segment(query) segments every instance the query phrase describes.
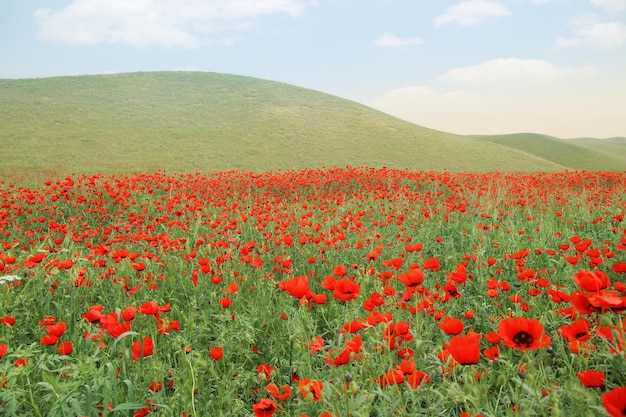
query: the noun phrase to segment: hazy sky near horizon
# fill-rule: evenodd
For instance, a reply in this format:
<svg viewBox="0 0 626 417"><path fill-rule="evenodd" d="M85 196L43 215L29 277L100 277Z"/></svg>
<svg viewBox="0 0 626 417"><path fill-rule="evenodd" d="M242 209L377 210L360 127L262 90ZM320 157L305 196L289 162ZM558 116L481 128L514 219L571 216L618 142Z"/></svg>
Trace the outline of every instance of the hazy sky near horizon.
<svg viewBox="0 0 626 417"><path fill-rule="evenodd" d="M350 99L424 126L460 134L489 134L523 132L543 133L564 138L589 136L601 138L626 135L626 0L45 0L0 0L0 78L26 78L126 72L183 70L230 73L283 82Z"/></svg>

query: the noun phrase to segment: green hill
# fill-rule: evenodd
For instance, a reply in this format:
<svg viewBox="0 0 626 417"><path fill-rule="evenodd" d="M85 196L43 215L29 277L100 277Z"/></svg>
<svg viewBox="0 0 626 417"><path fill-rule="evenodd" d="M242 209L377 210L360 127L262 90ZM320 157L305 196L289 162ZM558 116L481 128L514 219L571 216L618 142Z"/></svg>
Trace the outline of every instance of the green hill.
<svg viewBox="0 0 626 417"><path fill-rule="evenodd" d="M571 141L577 145L588 149L605 157L607 161L614 160L618 160L620 166L617 170L626 170L626 137L621 137L619 138L612 138L600 140L591 138L586 138L572 139Z"/></svg>
<svg viewBox="0 0 626 417"><path fill-rule="evenodd" d="M535 156L544 159L549 160L572 169L598 170L615 171L626 170L626 138L597 139L587 138L565 140L545 135L526 133L517 134L472 136L473 138L506 146Z"/></svg>
<svg viewBox="0 0 626 417"><path fill-rule="evenodd" d="M461 136L421 127L348 100L318 92L281 83L234 75L192 72L163 72L10 80L0 80L0 145L3 149L0 164L0 175L55 173L135 172L159 170L185 172L242 169L257 171L339 166L384 166L417 170L483 171L490 170L529 171L573 169L566 160L497 141ZM594 148L577 142L574 148L585 158L583 151L595 156Z"/></svg>

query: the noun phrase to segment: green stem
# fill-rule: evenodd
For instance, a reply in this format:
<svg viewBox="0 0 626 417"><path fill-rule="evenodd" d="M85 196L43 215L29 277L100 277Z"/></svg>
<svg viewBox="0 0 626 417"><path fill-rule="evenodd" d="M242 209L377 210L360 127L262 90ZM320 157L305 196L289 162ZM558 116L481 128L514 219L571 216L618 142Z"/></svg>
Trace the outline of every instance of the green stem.
<svg viewBox="0 0 626 417"><path fill-rule="evenodd" d="M197 416L195 406L195 398L196 382L194 370L188 355L185 356L187 362L188 362L190 368L192 384L191 391L191 402L192 412L193 416Z"/></svg>
<svg viewBox="0 0 626 417"><path fill-rule="evenodd" d="M30 401L33 408L33 410L37 416L42 417L43 417L36 404L34 398L32 390L32 386L28 375L26 375L27 382L28 386Z"/></svg>

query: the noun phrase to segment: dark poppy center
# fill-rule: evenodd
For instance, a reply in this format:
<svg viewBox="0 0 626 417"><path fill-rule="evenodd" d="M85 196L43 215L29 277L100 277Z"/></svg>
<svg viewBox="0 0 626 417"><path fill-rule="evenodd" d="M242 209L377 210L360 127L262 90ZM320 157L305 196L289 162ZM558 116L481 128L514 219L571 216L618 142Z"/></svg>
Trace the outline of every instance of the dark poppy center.
<svg viewBox="0 0 626 417"><path fill-rule="evenodd" d="M513 342L518 346L527 348L531 346L534 340L534 337L528 333L523 331L516 333L513 338Z"/></svg>
<svg viewBox="0 0 626 417"><path fill-rule="evenodd" d="M581 333L577 333L575 336L576 339L582 338L587 336L589 334L585 332L579 332Z"/></svg>

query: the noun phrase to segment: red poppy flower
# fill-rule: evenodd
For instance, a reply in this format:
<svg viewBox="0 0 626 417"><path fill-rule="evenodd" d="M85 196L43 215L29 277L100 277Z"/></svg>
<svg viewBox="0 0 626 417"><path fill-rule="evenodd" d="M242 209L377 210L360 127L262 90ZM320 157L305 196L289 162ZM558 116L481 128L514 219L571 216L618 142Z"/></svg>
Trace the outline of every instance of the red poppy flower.
<svg viewBox="0 0 626 417"><path fill-rule="evenodd" d="M404 273L398 275L398 279L406 286L407 290L412 291L417 290L418 286L423 282L424 278L424 274L422 270L418 268L413 268Z"/></svg>
<svg viewBox="0 0 626 417"><path fill-rule="evenodd" d="M59 345L57 349L61 355L68 355L72 353L73 349L73 345L71 341L64 341L59 344Z"/></svg>
<svg viewBox="0 0 626 417"><path fill-rule="evenodd" d="M382 387L392 384L401 384L404 380L405 376L402 370L396 368L387 372L387 373L377 378L375 382Z"/></svg>
<svg viewBox="0 0 626 417"><path fill-rule="evenodd" d="M384 313L378 311L374 311L367 316L366 319L367 324L372 325L370 326L375 326L379 323L383 323L392 321L393 317L393 315L391 311Z"/></svg>
<svg viewBox="0 0 626 417"><path fill-rule="evenodd" d="M586 295L583 291L578 290L571 293L571 301L574 307L578 313L585 315L592 314L590 313L601 311L601 309L594 307L589 301Z"/></svg>
<svg viewBox="0 0 626 417"><path fill-rule="evenodd" d="M439 259L435 257L431 257L431 258L426 259L423 264L423 267L430 270L435 271L439 271L441 267Z"/></svg>
<svg viewBox="0 0 626 417"><path fill-rule="evenodd" d="M297 276L285 281L279 282L278 287L286 291L295 298L300 299L304 297L307 297L310 292L309 283L309 278L306 276Z"/></svg>
<svg viewBox="0 0 626 417"><path fill-rule="evenodd" d="M505 318L500 323L498 329L500 335L507 346L522 350L530 350L549 346L551 339L549 335L543 333L543 325L537 319L517 318Z"/></svg>
<svg viewBox="0 0 626 417"><path fill-rule="evenodd" d="M569 341L580 341L580 342L588 340L592 336L589 332L589 322L585 319L581 319L571 324L560 326L559 331L562 337L563 337Z"/></svg>
<svg viewBox="0 0 626 417"><path fill-rule="evenodd" d="M572 265L576 265L580 259L580 257L578 256L567 256L569 257L565 257L565 260Z"/></svg>
<svg viewBox="0 0 626 417"><path fill-rule="evenodd" d="M372 292L369 299L375 307L376 306L380 306L384 304L385 300L383 296L380 293L376 292Z"/></svg>
<svg viewBox="0 0 626 417"><path fill-rule="evenodd" d="M44 318L38 321L39 324L43 326L48 326L53 325L56 321L57 320L56 316L52 315L49 315Z"/></svg>
<svg viewBox="0 0 626 417"><path fill-rule="evenodd" d="M414 353L413 349L406 347L404 347L400 349L397 351L398 358L399 357L403 359L409 359L413 357Z"/></svg>
<svg viewBox="0 0 626 417"><path fill-rule="evenodd" d="M464 329L464 325L463 321L459 318L446 317L442 322L437 325L448 335L457 335L462 333Z"/></svg>
<svg viewBox="0 0 626 417"><path fill-rule="evenodd" d="M143 304L139 306L138 310L142 313L148 315L154 315L158 313L159 312L159 308L158 304L154 301L150 301L150 302L143 303Z"/></svg>
<svg viewBox="0 0 626 417"><path fill-rule="evenodd" d="M362 343L363 341L361 336L356 336L351 339L347 341L346 340L345 346L346 344L346 349L350 351L350 352L357 353L361 352L362 348Z"/></svg>
<svg viewBox="0 0 626 417"><path fill-rule="evenodd" d="M589 369L578 373L577 374L578 379L582 382L584 386L589 387L603 387L605 380L605 373L602 371L600 371Z"/></svg>
<svg viewBox="0 0 626 417"><path fill-rule="evenodd" d="M67 328L67 323L65 322L58 322L57 324L51 325L47 327L47 331L48 335L52 336L56 336L57 338L63 335Z"/></svg>
<svg viewBox="0 0 626 417"><path fill-rule="evenodd" d="M602 289L606 288L610 286L610 281L608 276L605 272L597 271L581 270L574 275L574 280L576 284L581 288L588 291L598 291Z"/></svg>
<svg viewBox="0 0 626 417"><path fill-rule="evenodd" d="M498 347L499 346L491 346L483 351L484 355L489 359L491 360L495 360L499 358L500 356L500 351Z"/></svg>
<svg viewBox="0 0 626 417"><path fill-rule="evenodd" d="M136 315L137 310L134 306L129 306L120 312L120 314L124 320L125 321L130 321L134 319Z"/></svg>
<svg viewBox="0 0 626 417"><path fill-rule="evenodd" d="M29 362L29 358L27 357L25 358L19 358L15 360L14 365L16 367L23 367L27 366Z"/></svg>
<svg viewBox="0 0 626 417"><path fill-rule="evenodd" d="M598 326L596 329L596 334L601 337L609 341L612 344L611 351L614 352L617 350L621 351L626 350L626 344L624 338L623 332L619 328L615 328L610 326Z"/></svg>
<svg viewBox="0 0 626 417"><path fill-rule="evenodd" d="M278 408L277 404L271 399L267 398L262 398L259 402L252 405L255 417L271 417Z"/></svg>
<svg viewBox="0 0 626 417"><path fill-rule="evenodd" d="M4 324L5 325L10 326L14 325L16 321L16 317L14 316L7 316L0 318L0 323Z"/></svg>
<svg viewBox="0 0 626 417"><path fill-rule="evenodd" d="M152 338L146 337L141 340L134 343L131 348L133 355L133 360L136 360L140 358L149 356L153 354L154 346Z"/></svg>
<svg viewBox="0 0 626 417"><path fill-rule="evenodd" d="M238 292L239 287L237 283L235 282L231 282L226 288L228 293L230 294L234 294Z"/></svg>
<svg viewBox="0 0 626 417"><path fill-rule="evenodd" d="M53 335L44 335L43 337L42 335L40 342L44 345L53 345L57 343L58 339L58 337Z"/></svg>
<svg viewBox="0 0 626 417"><path fill-rule="evenodd" d="M461 297L461 293L459 292L458 288L452 280L448 280L444 286L445 298L441 301L447 301L450 299L455 298L459 298Z"/></svg>
<svg viewBox="0 0 626 417"><path fill-rule="evenodd" d="M73 261L70 259L64 259L60 261L59 262L59 269L69 269L74 265L74 261Z"/></svg>
<svg viewBox="0 0 626 417"><path fill-rule="evenodd" d="M488 332L485 336L486 340L491 343L494 344L496 344L500 343L501 339L501 335L500 337L499 333L495 332L491 331L493 332Z"/></svg>
<svg viewBox="0 0 626 417"><path fill-rule="evenodd" d="M416 370L411 373L405 376L407 382L412 388L416 388L423 383L427 383L431 380L429 374L420 370Z"/></svg>
<svg viewBox="0 0 626 417"><path fill-rule="evenodd" d="M316 336L313 341L310 342L306 344L310 349L310 354L313 354L322 349L324 344L324 339L320 336Z"/></svg>
<svg viewBox="0 0 626 417"><path fill-rule="evenodd" d="M104 328L113 338L117 338L130 329L127 325L115 321L113 322L109 322L105 325L103 325Z"/></svg>
<svg viewBox="0 0 626 417"><path fill-rule="evenodd" d="M5 343L0 343L0 359L5 355L8 350L8 345L4 344Z"/></svg>
<svg viewBox="0 0 626 417"><path fill-rule="evenodd" d="M615 310L620 310L626 308L626 297L620 297L616 291L604 290L605 291L591 292L587 295L587 300L593 307L598 308L604 311L612 309Z"/></svg>
<svg viewBox="0 0 626 417"><path fill-rule="evenodd" d="M335 282L333 297L334 297L343 301L346 302L357 297L360 293L360 284L348 278L343 278L345 279L340 279Z"/></svg>
<svg viewBox="0 0 626 417"><path fill-rule="evenodd" d="M467 279L468 275L467 276L466 268L465 264L461 263L459 263L456 270L446 275L447 278L455 282L460 284L464 283Z"/></svg>
<svg viewBox="0 0 626 417"><path fill-rule="evenodd" d="M342 277L347 275L347 268L345 265L342 264L336 265L333 270L333 274L338 277Z"/></svg>
<svg viewBox="0 0 626 417"><path fill-rule="evenodd" d="M358 318L360 319L356 319L351 322L347 323L342 327L342 331L344 332L351 333L355 333L367 327L366 322L364 319Z"/></svg>
<svg viewBox="0 0 626 417"><path fill-rule="evenodd" d="M446 348L457 362L462 365L479 363L480 358L480 354L479 341L482 336L476 333L465 335L452 337L449 343L444 343L445 348Z"/></svg>
<svg viewBox="0 0 626 417"><path fill-rule="evenodd" d="M210 357L215 360L219 360L222 359L223 355L223 351L224 351L223 347L218 347L212 347L210 350Z"/></svg>
<svg viewBox="0 0 626 417"><path fill-rule="evenodd" d="M614 417L622 417L626 415L626 386L622 387L617 387L606 393L600 396L603 402L607 413Z"/></svg>
<svg viewBox="0 0 626 417"><path fill-rule="evenodd" d="M347 348L345 348L337 355L335 350L328 351L326 356L325 363L335 366L340 366L349 363L351 351Z"/></svg>
<svg viewBox="0 0 626 417"><path fill-rule="evenodd" d="M325 304L327 301L327 295L325 294L313 294L313 302L316 302L314 303L322 305Z"/></svg>
<svg viewBox="0 0 626 417"><path fill-rule="evenodd" d="M336 277L332 275L327 275L321 283L321 286L326 289L330 291L334 291L335 286L337 279Z"/></svg>
<svg viewBox="0 0 626 417"><path fill-rule="evenodd" d="M83 314L82 317L86 319L88 321L92 323L100 320L101 314L101 310L93 307L88 310L88 312Z"/></svg>
<svg viewBox="0 0 626 417"><path fill-rule="evenodd" d="M310 398L314 401L322 400L322 395L323 385L322 381L318 380L313 380L309 378L303 378L298 383L298 388L303 398Z"/></svg>
<svg viewBox="0 0 626 417"><path fill-rule="evenodd" d="M404 341L411 341L415 339L411 332L410 327L410 323L407 321L400 321L397 323L391 323L383 332L383 336L384 340L388 342L389 348L393 350L397 349L402 343Z"/></svg>
<svg viewBox="0 0 626 417"><path fill-rule="evenodd" d="M290 385L283 385L280 389L275 383L269 383L265 388L270 395L275 398L282 401L287 399L291 396L292 392Z"/></svg>

